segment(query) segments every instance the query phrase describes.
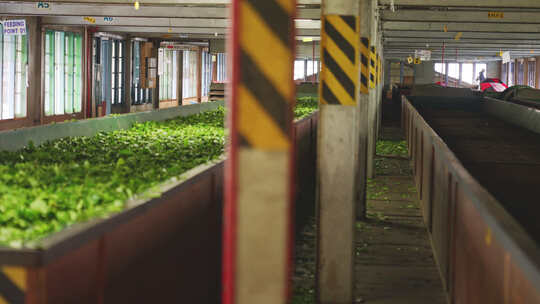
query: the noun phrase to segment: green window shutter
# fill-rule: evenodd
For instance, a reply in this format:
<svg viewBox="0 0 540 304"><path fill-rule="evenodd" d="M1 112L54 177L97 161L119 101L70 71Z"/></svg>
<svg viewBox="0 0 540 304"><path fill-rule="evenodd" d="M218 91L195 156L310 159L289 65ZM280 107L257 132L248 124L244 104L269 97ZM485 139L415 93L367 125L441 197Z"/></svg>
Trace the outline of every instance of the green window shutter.
<svg viewBox="0 0 540 304"><path fill-rule="evenodd" d="M73 85L74 79L73 75L74 69L74 62L73 58L74 54L73 43L74 41L72 33L66 33L64 41L65 41L64 64L64 77L65 81L64 96L64 108L65 112L69 114L73 113L73 105L74 101L73 98L74 89Z"/></svg>
<svg viewBox="0 0 540 304"><path fill-rule="evenodd" d="M55 31L47 31L47 35L49 43L48 58L49 65L48 78L49 87L48 102L49 111L48 111L47 115L54 115L55 111L55 93L56 89L55 84Z"/></svg>
<svg viewBox="0 0 540 304"><path fill-rule="evenodd" d="M65 94L64 96L65 88L65 40L66 32L57 31L55 34L55 92L55 108L54 115L63 115L65 112Z"/></svg>
<svg viewBox="0 0 540 304"><path fill-rule="evenodd" d="M75 34L74 39L74 112L78 113L82 111L82 102L83 104L82 95L82 35L78 34Z"/></svg>
<svg viewBox="0 0 540 304"><path fill-rule="evenodd" d="M27 117L27 94L28 86L27 88L28 80L28 42L27 35L21 36L22 42L22 50L21 54L22 56L21 60L22 64L22 81L21 102L21 106L20 117Z"/></svg>
<svg viewBox="0 0 540 304"><path fill-rule="evenodd" d="M3 94L3 63L3 51L4 47L3 42L4 42L3 31L3 26L1 22L0 25L0 119L2 114Z"/></svg>

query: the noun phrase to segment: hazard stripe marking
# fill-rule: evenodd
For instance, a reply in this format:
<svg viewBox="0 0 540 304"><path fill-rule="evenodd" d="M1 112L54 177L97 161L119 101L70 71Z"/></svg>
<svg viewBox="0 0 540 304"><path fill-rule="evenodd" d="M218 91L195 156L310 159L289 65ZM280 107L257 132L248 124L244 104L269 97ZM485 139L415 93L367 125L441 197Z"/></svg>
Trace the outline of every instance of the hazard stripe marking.
<svg viewBox="0 0 540 304"><path fill-rule="evenodd" d="M358 72L359 56L359 39L358 34L359 30L357 17L353 16L331 15L325 15L322 21L322 55L321 57L322 67L320 87L321 103L335 105L346 105L351 106L356 104L356 91L359 78Z"/></svg>
<svg viewBox="0 0 540 304"><path fill-rule="evenodd" d="M291 34L290 21L290 15L283 7L283 6L274 1L267 0L263 1L257 0L246 0L244 1L250 3L253 8L258 12L260 17L264 20L264 23L270 27L275 35L286 45L289 45L290 41Z"/></svg>
<svg viewBox="0 0 540 304"><path fill-rule="evenodd" d="M294 24L290 13L295 10L290 0L259 1L255 0L243 0L240 5L240 15L239 50L238 54L239 64L239 77L237 102L240 110L237 117L240 146L276 151L286 150L290 146L292 118L291 109L294 96L293 75L292 71L293 51L291 46Z"/></svg>
<svg viewBox="0 0 540 304"><path fill-rule="evenodd" d="M258 68L247 54L241 52L241 81L256 98L260 104L275 123L279 125L283 132L288 135L289 133L289 126L288 122L289 118L285 110L289 107L289 103L269 81L265 76Z"/></svg>
<svg viewBox="0 0 540 304"><path fill-rule="evenodd" d="M349 59L352 62L356 61L355 60L355 50L354 48L328 21L329 20L325 20L325 29L328 36L340 49Z"/></svg>
<svg viewBox="0 0 540 304"><path fill-rule="evenodd" d="M326 101L329 104L339 105L340 103L338 99L332 92L324 82L322 85L323 86L322 91L322 96Z"/></svg>
<svg viewBox="0 0 540 304"><path fill-rule="evenodd" d="M12 282L7 275L0 271L0 294L8 303L13 304L23 304L25 300L25 295L23 291L13 282Z"/></svg>
<svg viewBox="0 0 540 304"><path fill-rule="evenodd" d="M355 85L354 83L341 68L332 57L325 49L324 51L324 63L336 78L343 86L350 97L355 98Z"/></svg>
<svg viewBox="0 0 540 304"><path fill-rule="evenodd" d="M369 40L367 37L363 37L359 40L361 41L360 48L360 85L360 90L361 94L369 94L369 60L370 56L369 49Z"/></svg>
<svg viewBox="0 0 540 304"><path fill-rule="evenodd" d="M346 16L340 15L340 17L345 23L349 25L350 28L354 31L356 31L357 27L356 21L356 17L354 16Z"/></svg>

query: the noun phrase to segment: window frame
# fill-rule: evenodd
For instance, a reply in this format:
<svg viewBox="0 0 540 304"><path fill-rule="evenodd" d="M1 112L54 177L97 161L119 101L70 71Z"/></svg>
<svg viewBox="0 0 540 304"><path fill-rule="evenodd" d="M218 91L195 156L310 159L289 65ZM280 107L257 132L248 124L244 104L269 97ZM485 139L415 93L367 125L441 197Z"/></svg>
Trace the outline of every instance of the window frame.
<svg viewBox="0 0 540 304"><path fill-rule="evenodd" d="M13 86L12 90L13 96L13 109L12 107L13 117L2 119L3 105L3 95L4 59L4 35L0 34L0 130L15 128L28 124L30 117L30 107L28 95L29 95L28 77L30 56L29 52L30 50L28 46L30 34L28 30L26 35L19 36L15 36L13 48ZM19 101L23 101L18 105L16 98L18 94L17 85L21 86L19 94L23 95ZM17 110L19 106L24 113L23 115L18 115ZM21 74L20 79L16 74ZM0 24L0 30L4 29ZM19 59L18 53L20 53L20 57Z"/></svg>
<svg viewBox="0 0 540 304"><path fill-rule="evenodd" d="M86 111L87 109L86 104L87 98L85 81L86 69L86 42L84 30L80 27L64 26L43 26L41 29L42 40L41 49L41 111L41 120L42 124L47 124L53 122L61 122L72 119L82 119L86 117ZM47 31L55 31L68 32L80 35L81 43L80 51L81 51L79 63L81 67L80 84L80 112L59 114L46 115L45 110L45 84L46 80L45 61L46 50L45 49L46 43L45 45Z"/></svg>
<svg viewBox="0 0 540 304"><path fill-rule="evenodd" d="M129 64L129 72L131 76L130 84L131 104L130 106L141 106L151 104L153 104L153 88L143 88L141 82L140 73L141 75L141 59L143 44L149 41L143 38L132 38L125 41L130 43L131 49L129 56L130 63ZM137 80L137 70L138 69L139 77ZM137 63L137 59L138 61L138 66Z"/></svg>

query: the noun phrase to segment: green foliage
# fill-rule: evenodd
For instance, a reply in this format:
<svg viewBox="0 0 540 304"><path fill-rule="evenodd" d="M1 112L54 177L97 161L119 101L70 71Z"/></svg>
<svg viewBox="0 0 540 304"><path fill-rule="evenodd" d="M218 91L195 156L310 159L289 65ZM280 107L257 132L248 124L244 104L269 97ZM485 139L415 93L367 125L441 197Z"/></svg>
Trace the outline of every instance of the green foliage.
<svg viewBox="0 0 540 304"><path fill-rule="evenodd" d="M376 151L377 155L384 155L388 156L388 155L405 157L406 159L408 156L408 152L407 145L406 141L395 141L379 140L377 143L376 147Z"/></svg>
<svg viewBox="0 0 540 304"><path fill-rule="evenodd" d="M146 198L159 196L158 185L195 167L215 159L223 154L225 140L224 117L225 112L224 108L204 113L160 122L151 121L135 124L131 129L100 133L91 137L70 137L47 142L36 148L32 142L25 148L16 152L0 151L0 244L17 248L55 232L75 223L108 216L113 213L123 210L126 201L138 194L144 194ZM306 113L302 104L302 116Z"/></svg>
<svg viewBox="0 0 540 304"><path fill-rule="evenodd" d="M294 110L295 118L297 119L301 119L306 117L318 109L318 100L310 97L303 97L298 99L299 102L296 105L296 106Z"/></svg>

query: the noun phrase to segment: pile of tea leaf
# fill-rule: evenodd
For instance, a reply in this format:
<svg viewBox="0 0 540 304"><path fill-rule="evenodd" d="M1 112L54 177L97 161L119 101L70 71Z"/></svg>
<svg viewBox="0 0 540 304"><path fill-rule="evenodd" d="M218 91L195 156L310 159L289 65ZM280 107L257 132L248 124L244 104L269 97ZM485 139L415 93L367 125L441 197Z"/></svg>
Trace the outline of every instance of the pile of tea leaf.
<svg viewBox="0 0 540 304"><path fill-rule="evenodd" d="M16 152L0 152L0 244L18 248L27 243L63 229L71 224L105 216L123 210L126 201L133 196L144 192L171 178L176 177L195 167L220 157L224 151L225 133L223 120L225 112L223 108L205 113L159 122L150 121L136 124L131 129L100 133L91 137L72 137L49 141L35 148L32 144Z"/></svg>
<svg viewBox="0 0 540 304"><path fill-rule="evenodd" d="M310 115L315 111L318 109L318 103L317 99L312 98L308 97L303 97L305 98L299 98L294 110L295 118L297 119L301 119L306 117Z"/></svg>

